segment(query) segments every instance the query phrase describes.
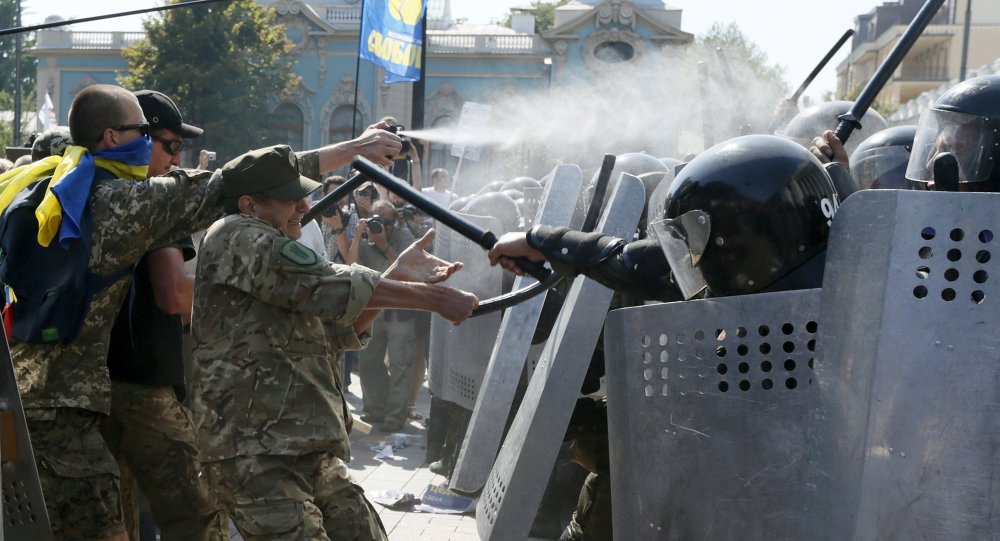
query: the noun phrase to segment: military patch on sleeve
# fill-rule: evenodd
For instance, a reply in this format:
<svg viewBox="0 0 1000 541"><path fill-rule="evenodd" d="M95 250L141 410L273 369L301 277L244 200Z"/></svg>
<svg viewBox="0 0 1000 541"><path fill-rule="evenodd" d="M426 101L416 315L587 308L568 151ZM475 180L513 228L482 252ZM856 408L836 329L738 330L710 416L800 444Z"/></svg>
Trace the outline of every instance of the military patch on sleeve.
<svg viewBox="0 0 1000 541"><path fill-rule="evenodd" d="M288 240L280 247L280 254L287 259L296 264L304 266L314 265L318 260L316 253L304 245L294 240Z"/></svg>

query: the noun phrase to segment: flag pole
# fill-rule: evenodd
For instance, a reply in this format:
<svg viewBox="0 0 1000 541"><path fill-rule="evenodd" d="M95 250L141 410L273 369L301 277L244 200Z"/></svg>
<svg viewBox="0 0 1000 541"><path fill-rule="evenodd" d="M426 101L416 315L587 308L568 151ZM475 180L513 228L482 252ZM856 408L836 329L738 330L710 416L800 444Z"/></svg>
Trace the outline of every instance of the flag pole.
<svg viewBox="0 0 1000 541"><path fill-rule="evenodd" d="M359 82L360 72L361 52L364 38L362 30L364 25L364 17L366 1L362 1L359 16L359 32L358 51L356 57L356 67L354 83L354 97L352 115L352 123L351 140L356 137L358 109L358 104Z"/></svg>

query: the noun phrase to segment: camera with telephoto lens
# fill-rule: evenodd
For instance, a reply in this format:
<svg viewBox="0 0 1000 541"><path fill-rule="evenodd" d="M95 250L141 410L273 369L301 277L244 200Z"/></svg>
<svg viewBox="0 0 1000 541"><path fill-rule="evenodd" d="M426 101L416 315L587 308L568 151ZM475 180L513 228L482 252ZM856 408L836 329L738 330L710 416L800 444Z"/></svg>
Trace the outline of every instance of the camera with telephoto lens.
<svg viewBox="0 0 1000 541"><path fill-rule="evenodd" d="M384 223L380 217L374 217L368 220L368 230L372 233L379 234L383 233L384 229Z"/></svg>

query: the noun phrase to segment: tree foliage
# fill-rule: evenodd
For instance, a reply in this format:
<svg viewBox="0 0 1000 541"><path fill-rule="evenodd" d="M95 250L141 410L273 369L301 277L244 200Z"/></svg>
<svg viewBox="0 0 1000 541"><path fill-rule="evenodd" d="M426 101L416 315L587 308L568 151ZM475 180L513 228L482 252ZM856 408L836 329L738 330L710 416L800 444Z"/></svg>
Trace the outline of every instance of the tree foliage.
<svg viewBox="0 0 1000 541"><path fill-rule="evenodd" d="M536 33L540 34L552 27L555 21L555 8L569 3L571 0L534 0L530 3L535 9L535 29ZM500 25L510 28L512 25L512 17L509 13Z"/></svg>
<svg viewBox="0 0 1000 541"><path fill-rule="evenodd" d="M282 95L293 90L300 82L292 70L292 61L289 55L292 45L285 35L284 27L275 23L275 13L253 0L235 0L228 3L172 10L160 14L144 23L146 37L122 51L128 62L128 73L118 78L127 89L155 89L170 96L181 110L186 122L204 128L206 133L192 142L196 148L208 148L217 151L220 161L234 157L247 150L258 147L266 140L269 113Z"/></svg>
<svg viewBox="0 0 1000 541"><path fill-rule="evenodd" d="M14 35L0 37L0 73L5 74L0 80L0 111L14 111L15 81L14 75L16 62ZM29 54L34 45L34 35L28 33L20 34L22 51L20 66L21 70L21 104L23 113L35 110L35 95L37 70L35 58ZM18 0L0 0L0 28L16 28ZM13 129L12 122L0 122L0 146L5 147L13 143ZM22 134L29 134L35 132L35 125L22 125Z"/></svg>
<svg viewBox="0 0 1000 541"><path fill-rule="evenodd" d="M784 79L785 74L782 66L770 63L767 53L747 37L735 22L724 24L716 22L709 28L705 34L696 37L696 45L708 53L720 48L729 56L729 62L740 61L752 70L759 77L783 88L788 87Z"/></svg>

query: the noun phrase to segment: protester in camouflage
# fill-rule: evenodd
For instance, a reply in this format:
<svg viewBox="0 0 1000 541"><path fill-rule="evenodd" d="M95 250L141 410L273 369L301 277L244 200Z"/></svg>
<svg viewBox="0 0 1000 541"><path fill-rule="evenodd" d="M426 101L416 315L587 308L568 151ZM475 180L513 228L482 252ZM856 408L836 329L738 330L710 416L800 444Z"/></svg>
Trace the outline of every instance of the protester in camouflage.
<svg viewBox="0 0 1000 541"><path fill-rule="evenodd" d="M351 457L345 420L347 410L333 359L342 350L361 348L370 338L369 327L381 308L393 307L434 311L456 323L464 320L479 301L471 294L434 284L461 268L428 255L423 249L434 237L430 233L406 250L384 274L357 265L349 267L327 262L296 240L301 234L301 218L309 207L304 197L322 185L299 175L295 157L287 146L276 146L245 155L224 165L221 175L226 186L228 216L212 225L203 241L196 277L193 328L195 344L192 402L210 484L246 541L282 539L384 540L386 535L374 509L348 475L344 461Z"/></svg>

